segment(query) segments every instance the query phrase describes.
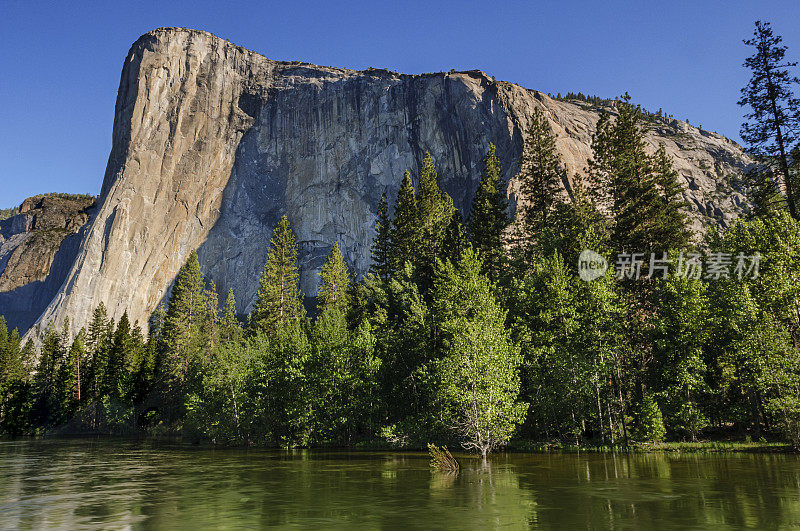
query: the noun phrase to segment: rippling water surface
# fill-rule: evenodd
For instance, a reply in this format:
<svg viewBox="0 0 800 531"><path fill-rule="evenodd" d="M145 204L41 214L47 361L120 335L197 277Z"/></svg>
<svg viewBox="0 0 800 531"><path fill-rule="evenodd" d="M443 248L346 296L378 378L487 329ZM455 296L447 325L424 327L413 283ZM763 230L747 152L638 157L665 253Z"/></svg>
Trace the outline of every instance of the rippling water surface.
<svg viewBox="0 0 800 531"><path fill-rule="evenodd" d="M172 528L262 528L266 527L487 529L500 527L583 528L790 528L800 526L800 460L794 455L736 454L651 455L601 454L512 454L493 458L486 467L478 460L464 458L462 473L453 476L430 472L424 453L218 450L144 442L138 443L103 440L0 441L0 529L59 527L67 529Z"/></svg>

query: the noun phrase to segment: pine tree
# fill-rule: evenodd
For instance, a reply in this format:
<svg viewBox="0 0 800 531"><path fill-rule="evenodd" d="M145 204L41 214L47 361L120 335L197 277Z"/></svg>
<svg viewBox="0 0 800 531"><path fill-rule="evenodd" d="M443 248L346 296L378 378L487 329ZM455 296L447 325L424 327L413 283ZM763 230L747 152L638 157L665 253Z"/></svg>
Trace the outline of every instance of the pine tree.
<svg viewBox="0 0 800 531"><path fill-rule="evenodd" d="M86 369L86 377L88 396L95 398L101 397L111 343L113 328L113 323L108 319L106 309L102 301L94 311L89 326L86 344L88 352L88 361Z"/></svg>
<svg viewBox="0 0 800 531"><path fill-rule="evenodd" d="M415 267L415 273L422 292L427 294L432 286L432 281L435 264L440 252L446 229L450 222L454 209L453 202L449 195L442 191L439 186L437 173L430 153L426 153L421 169L419 191L417 203L417 236L416 241L417 245L412 262Z"/></svg>
<svg viewBox="0 0 800 531"><path fill-rule="evenodd" d="M503 233L510 222L507 212L508 206L505 187L502 177L502 166L496 154L496 147L490 143L488 152L484 159L484 168L479 185L474 197L468 221L468 230L473 247L478 253L482 260L486 273L492 281L497 281L501 274L505 256L505 251L503 247Z"/></svg>
<svg viewBox="0 0 800 531"><path fill-rule="evenodd" d="M662 252L665 248L679 249L685 247L691 238L691 232L689 228L687 212L689 205L687 201L683 199L683 190L678 181L678 175L663 145L660 145L652 159L655 182L659 196L657 202L658 207L656 216L659 221L656 227L655 242L665 243L668 247L661 247Z"/></svg>
<svg viewBox="0 0 800 531"><path fill-rule="evenodd" d="M404 175L397 199L394 219L392 223L391 238L391 258L392 270L396 271L403 268L406 262L413 262L415 255L419 236L418 231L419 225L418 220L419 216L417 202L410 172L407 170Z"/></svg>
<svg viewBox="0 0 800 531"><path fill-rule="evenodd" d="M685 205L679 195L676 175L666 154L663 150L654 156L648 155L645 148L643 129L644 117L641 107L630 104L630 96L626 94L617 104L619 113L615 120L605 113L600 118L592 145L593 155L589 168L593 194L600 207L609 214L612 226L611 242L618 251L639 252L646 253L680 248L686 244L689 234L683 209Z"/></svg>
<svg viewBox="0 0 800 531"><path fill-rule="evenodd" d="M440 254L441 260L448 260L454 263L458 262L464 251L470 245L460 212L456 208L452 216L445 233Z"/></svg>
<svg viewBox="0 0 800 531"><path fill-rule="evenodd" d="M382 194L378 207L376 227L376 235L371 248L372 260L370 267L370 272L387 281L393 271L391 255L392 251L392 241L391 239L392 227L388 212L388 206L386 194Z"/></svg>
<svg viewBox="0 0 800 531"><path fill-rule="evenodd" d="M531 264L532 255L541 254L547 232L551 229L550 221L554 210L559 201L562 184L566 179L566 171L557 153L554 136L546 117L540 109L535 108L527 133L518 177L520 184L521 194L525 201L522 206L522 226L523 234L517 247Z"/></svg>
<svg viewBox="0 0 800 531"><path fill-rule="evenodd" d="M132 349L131 327L128 315L126 310L121 317L114 332L106 367L104 373L104 380L102 394L118 400L122 397L121 389L121 385L126 373L126 359Z"/></svg>
<svg viewBox="0 0 800 531"><path fill-rule="evenodd" d="M297 264L298 248L287 217L284 215L275 229L270 242L270 248L266 264L261 275L255 308L252 313L250 326L252 332L259 331L274 331L278 325L297 320L304 316L304 311L302 303L302 295L299 288L299 274Z"/></svg>
<svg viewBox="0 0 800 531"><path fill-rule="evenodd" d="M348 304L350 284L349 273L342 254L336 242L319 274L321 281L317 297L319 310L324 310L327 308L335 308L343 313L346 311Z"/></svg>
<svg viewBox="0 0 800 531"><path fill-rule="evenodd" d="M181 382L186 378L190 364L200 344L201 329L206 313L206 303L204 293L204 281L197 254L192 251L185 265L180 269L173 287L159 340L161 349L165 354L166 372Z"/></svg>
<svg viewBox="0 0 800 531"><path fill-rule="evenodd" d="M236 303L233 289L230 288L223 307L222 318L220 325L220 335L223 342L228 341L233 341L238 340L241 336L241 326L237 317L236 310Z"/></svg>
<svg viewBox="0 0 800 531"><path fill-rule="evenodd" d="M741 137L749 144L751 153L768 163L777 164L779 173L782 178L790 214L796 219L800 219L796 184L790 173L789 150L797 142L800 129L800 101L793 91L800 81L790 73L789 69L795 67L797 63L785 60L786 47L782 45L782 37L774 35L770 23L757 21L752 39L743 40L745 44L755 48L755 53L745 60L744 66L753 72L748 84L741 90L742 97L738 105L749 107L750 111L744 117L748 120L742 124Z"/></svg>

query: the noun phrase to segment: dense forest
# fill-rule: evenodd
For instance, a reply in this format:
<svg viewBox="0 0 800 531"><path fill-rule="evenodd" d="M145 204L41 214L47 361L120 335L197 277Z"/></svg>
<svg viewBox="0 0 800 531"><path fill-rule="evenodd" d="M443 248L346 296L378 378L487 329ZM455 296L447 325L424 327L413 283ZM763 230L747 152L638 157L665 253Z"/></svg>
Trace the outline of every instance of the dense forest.
<svg viewBox="0 0 800 531"><path fill-rule="evenodd" d="M465 221L439 186L434 160L427 154L417 177L406 171L396 198L381 198L371 271L355 280L335 243L320 274L319 291L313 304L300 292L296 242L288 219L283 217L272 235L253 311L242 320L231 291L221 301L213 283L204 277L194 252L176 277L168 304L154 312L146 334L125 315L114 322L101 303L88 327L72 338L68 323L47 328L39 349L0 322L0 429L4 434L79 433L182 435L185 439L235 445L424 447L427 442L457 444L483 455L501 447L541 443L609 446L651 441L752 437L800 443L800 223L797 218L797 157L791 157L798 105L790 90L796 80L775 75L784 70L783 48L766 23L756 25L752 82L743 92L742 104L752 110L743 134L761 164L747 176L753 207L749 216L723 232L691 233L677 173L663 148L651 154L644 146L649 117L626 96L617 100L614 114L604 113L598 124L587 179L575 178L568 194L563 185L568 179L545 115L533 114L519 168L522 201L512 224L500 162L490 144L469 215ZM606 258L609 267L589 282L579 276L579 258L586 249ZM774 62L766 82L764 57Z"/></svg>

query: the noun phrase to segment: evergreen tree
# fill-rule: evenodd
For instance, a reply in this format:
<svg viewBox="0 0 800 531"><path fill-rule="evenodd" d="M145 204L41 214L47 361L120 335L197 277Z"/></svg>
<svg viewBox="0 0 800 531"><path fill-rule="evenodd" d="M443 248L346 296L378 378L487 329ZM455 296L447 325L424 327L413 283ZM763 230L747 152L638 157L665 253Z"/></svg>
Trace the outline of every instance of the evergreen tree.
<svg viewBox="0 0 800 531"><path fill-rule="evenodd" d="M342 254L336 242L319 274L321 278L321 283L318 292L318 309L323 310L327 308L334 307L344 315L348 305L350 282L349 273Z"/></svg>
<svg viewBox="0 0 800 531"><path fill-rule="evenodd" d="M430 153L426 153L422 163L418 198L417 202L416 245L413 262L417 281L424 295L431 289L435 263L439 256L446 231L455 209L452 200L449 195L442 191L439 186L437 173Z"/></svg>
<svg viewBox="0 0 800 531"><path fill-rule="evenodd" d="M376 235L371 248L372 260L370 267L370 271L386 281L393 272L392 255L392 226L388 211L388 206L386 194L382 194L378 207L376 227Z"/></svg>
<svg viewBox="0 0 800 531"><path fill-rule="evenodd" d="M278 325L297 320L304 316L301 293L299 287L299 274L297 264L298 249L288 218L284 215L279 222L270 241L270 248L265 266L261 275L257 298L251 318L251 333L257 330L268 331L275 331Z"/></svg>
<svg viewBox="0 0 800 531"><path fill-rule="evenodd" d="M479 185L476 191L468 220L468 230L473 247L478 253L482 260L486 273L492 281L497 281L500 277L505 259L505 251L503 245L503 233L510 222L507 212L508 208L508 202L506 196L506 188L502 178L502 166L496 154L496 147L490 143L488 152L484 159L484 167Z"/></svg>
<svg viewBox="0 0 800 531"><path fill-rule="evenodd" d="M94 311L89 326L86 344L88 355L86 376L87 388L87 397L93 399L101 398L103 392L103 384L105 380L105 371L107 367L113 329L113 321L109 320L105 306L101 301Z"/></svg>
<svg viewBox="0 0 800 531"><path fill-rule="evenodd" d="M606 112L600 118L592 145L593 159L590 163L590 178L594 196L602 208L609 214L612 224L611 242L618 251L649 253L681 248L686 245L690 234L686 226L686 218L682 211L685 205L680 196L675 173L665 151L661 150L654 156L648 155L645 148L643 129L644 116L641 107L630 104L630 97L626 94L617 104L619 113L614 121Z"/></svg>
<svg viewBox="0 0 800 531"><path fill-rule="evenodd" d="M541 110L536 108L532 116L525 140L519 174L520 190L525 202L522 207L522 227L523 233L517 246L526 261L531 263L533 254L541 254L546 235L551 228L550 222L560 194L562 185L566 180L566 171L557 153L554 135L545 116Z"/></svg>
<svg viewBox="0 0 800 531"><path fill-rule="evenodd" d="M230 288L222 310L222 319L220 325L220 330L221 340L224 342L237 341L241 336L241 326L237 317L236 310L236 303L233 289Z"/></svg>
<svg viewBox="0 0 800 531"><path fill-rule="evenodd" d="M800 81L789 72L798 63L785 60L786 47L782 45L782 36L775 36L769 22L756 21L752 38L745 40L745 44L755 48L755 53L745 60L744 66L753 72L748 84L741 90L742 97L738 105L749 107L750 111L744 117L748 120L742 124L741 136L750 147L751 153L768 163L776 164L784 185L789 212L796 219L800 219L796 183L790 174L789 150L797 142L800 129L800 101L793 92Z"/></svg>
<svg viewBox="0 0 800 531"><path fill-rule="evenodd" d="M418 207L410 172L406 170L398 194L390 238L392 251L391 258L392 270L396 271L402 269L406 262L413 262L417 251L417 244L419 236L419 218Z"/></svg>
<svg viewBox="0 0 800 531"><path fill-rule="evenodd" d="M748 219L770 217L785 209L786 205L775 178L774 173L770 168L755 168L748 171L746 175L746 180L748 187L748 195L753 208L749 214Z"/></svg>
<svg viewBox="0 0 800 531"><path fill-rule="evenodd" d="M126 375L127 369L126 359L133 350L130 321L126 310L121 317L114 332L104 374L104 380L101 395L107 395L114 400L119 400L123 394L121 391L121 384Z"/></svg>
<svg viewBox="0 0 800 531"><path fill-rule="evenodd" d="M460 212L455 208L445 233L440 254L441 260L448 260L454 263L458 261L466 248L470 245L462 219Z"/></svg>
<svg viewBox="0 0 800 531"><path fill-rule="evenodd" d="M186 378L192 362L200 349L201 332L207 309L204 293L204 281L197 254L192 250L186 263L180 270L174 283L163 325L159 338L161 350L165 354L164 359L165 364L163 368L166 374L179 383L183 383Z"/></svg>

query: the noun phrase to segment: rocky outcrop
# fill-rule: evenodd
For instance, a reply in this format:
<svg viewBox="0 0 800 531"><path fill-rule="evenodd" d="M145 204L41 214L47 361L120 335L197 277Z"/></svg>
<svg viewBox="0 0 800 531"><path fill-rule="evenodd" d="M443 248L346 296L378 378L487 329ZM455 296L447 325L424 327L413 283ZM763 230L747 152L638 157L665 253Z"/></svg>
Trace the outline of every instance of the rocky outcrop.
<svg viewBox="0 0 800 531"><path fill-rule="evenodd" d="M5 315L11 327L27 328L37 319L55 293L52 286L49 291L42 288L50 274L57 256L67 238L75 239L75 235L87 224L90 210L95 201L93 197L62 194L51 194L27 198L12 216L0 222L0 314ZM53 273L51 285L55 284L58 273Z"/></svg>
<svg viewBox="0 0 800 531"><path fill-rule="evenodd" d="M408 75L374 69L358 71L271 60L204 32L164 27L144 35L132 46L124 64L116 106L112 147L99 204L84 234L65 280L39 320L39 327L69 317L75 330L86 323L97 304L103 302L117 319L125 310L142 324L166 295L177 272L192 250L197 248L205 274L215 281L221 293L232 287L241 313L251 309L271 230L284 213L294 226L301 251L302 287L308 294L316 291L317 271L335 241L357 274L367 270L377 202L383 192L393 199L405 168L415 172L426 150L433 154L444 189L452 196L457 207L466 213L479 178L481 162L490 141L494 143L514 194L516 165L522 152L523 135L534 108L543 108L558 136L558 148L571 173L580 178L590 154L590 141L600 110L581 102L558 101L538 92L496 80L479 71ZM653 147L663 143L676 162L696 226L729 224L743 208L743 198L735 188L735 176L750 162L735 142L676 121L655 121L647 139Z"/></svg>

